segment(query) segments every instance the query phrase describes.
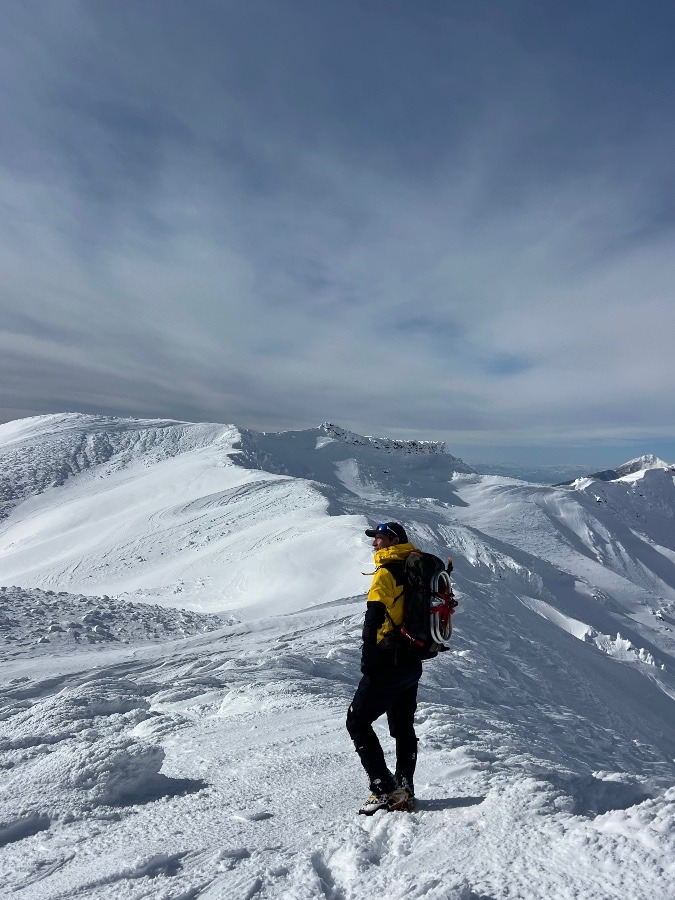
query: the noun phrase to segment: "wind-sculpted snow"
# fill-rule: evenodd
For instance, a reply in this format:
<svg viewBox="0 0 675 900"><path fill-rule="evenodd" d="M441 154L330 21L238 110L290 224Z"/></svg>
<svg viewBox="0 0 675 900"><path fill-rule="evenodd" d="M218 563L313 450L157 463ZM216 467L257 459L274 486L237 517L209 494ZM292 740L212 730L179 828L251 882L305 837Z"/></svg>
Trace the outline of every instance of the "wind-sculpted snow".
<svg viewBox="0 0 675 900"><path fill-rule="evenodd" d="M174 609L102 597L90 597L59 592L1 586L0 591L0 643L4 658L64 654L89 645L106 646L115 643L129 644L178 638L209 631L224 626L226 620L219 616L198 614L188 610Z"/></svg>
<svg viewBox="0 0 675 900"><path fill-rule="evenodd" d="M33 900L202 897L321 898L423 897L433 900L515 897L670 898L675 876L668 868L674 850L672 757L675 750L675 730L667 724L669 699L639 674L562 631L551 631L542 617L512 600L509 588L498 598L486 589L462 600L452 650L425 668L419 707L418 811L410 815L380 813L367 821L353 815L367 788L344 728L345 711L356 681L363 595L245 627L234 624L216 632L143 649L123 649L102 661L95 648L81 649L64 663L57 658L29 659L2 696L0 759L4 774L0 806L0 885L5 895L29 896ZM618 689L623 703L611 702Z"/></svg>
<svg viewBox="0 0 675 900"><path fill-rule="evenodd" d="M12 509L0 525L0 582L17 586L0 591L0 774L0 894L35 900L177 898L292 900L424 897L428 900L626 900L668 900L675 895L675 543L673 474L657 467L615 480L557 488L474 474L443 447L361 437L334 426L270 436L228 426L56 416L2 426L0 444L25 473L12 488ZM372 558L365 524L390 519L404 521L413 543L455 560L456 612L451 652L425 665L417 717L420 740L417 813L354 816L368 788L344 727L345 712L357 682L361 623ZM36 491L53 458L74 460L62 485Z"/></svg>
<svg viewBox="0 0 675 900"><path fill-rule="evenodd" d="M47 489L61 487L69 478L108 464L100 478L126 467L133 461L141 460L147 466L212 441L217 433L228 432L227 426L198 425L159 420L122 420L110 417L66 414L31 418L0 426L0 518L7 516L17 503L33 495L42 493Z"/></svg>

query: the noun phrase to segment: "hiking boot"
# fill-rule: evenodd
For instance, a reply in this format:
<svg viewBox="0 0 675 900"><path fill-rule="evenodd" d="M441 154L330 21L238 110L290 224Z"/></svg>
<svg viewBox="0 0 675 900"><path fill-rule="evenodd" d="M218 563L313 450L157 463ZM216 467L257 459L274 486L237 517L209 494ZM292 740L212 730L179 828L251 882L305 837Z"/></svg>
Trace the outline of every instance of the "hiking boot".
<svg viewBox="0 0 675 900"><path fill-rule="evenodd" d="M395 786L393 779L386 781L382 779L376 779L371 782L371 794L359 810L359 814L371 816L380 809L388 809L391 793Z"/></svg>
<svg viewBox="0 0 675 900"><path fill-rule="evenodd" d="M399 788L407 790L411 796L414 796L414 786L412 778L409 778L403 775L397 774L395 776L395 782L396 788Z"/></svg>
<svg viewBox="0 0 675 900"><path fill-rule="evenodd" d="M390 811L403 811L412 812L415 807L414 788L412 782L404 776L396 775L396 787L389 793L387 809Z"/></svg>

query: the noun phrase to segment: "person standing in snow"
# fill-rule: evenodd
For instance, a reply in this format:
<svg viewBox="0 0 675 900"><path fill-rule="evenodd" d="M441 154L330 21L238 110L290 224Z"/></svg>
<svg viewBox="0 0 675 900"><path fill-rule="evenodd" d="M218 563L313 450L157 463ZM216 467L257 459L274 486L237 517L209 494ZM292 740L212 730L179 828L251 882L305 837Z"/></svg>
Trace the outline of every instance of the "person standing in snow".
<svg viewBox="0 0 675 900"><path fill-rule="evenodd" d="M376 566L368 596L362 635L361 679L348 711L346 726L370 781L371 795L359 812L368 816L380 809L413 811L414 805L413 777L417 758L417 740L413 722L416 709L418 684L422 673L422 662L411 647L400 643L398 629L402 621L404 603L403 570L406 557L416 549L409 541L404 526L395 522L385 522L365 531L366 535L373 538L374 557ZM371 724L385 713L396 750L396 766L394 776L388 769L380 742Z"/></svg>

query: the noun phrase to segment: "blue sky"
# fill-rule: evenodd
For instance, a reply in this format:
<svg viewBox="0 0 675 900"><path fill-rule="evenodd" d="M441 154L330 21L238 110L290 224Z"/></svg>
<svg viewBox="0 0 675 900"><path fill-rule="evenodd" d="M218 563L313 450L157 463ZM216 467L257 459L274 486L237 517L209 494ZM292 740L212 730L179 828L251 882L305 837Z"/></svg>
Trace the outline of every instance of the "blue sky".
<svg viewBox="0 0 675 900"><path fill-rule="evenodd" d="M581 462L606 467L648 450L675 461L675 411L672 347L675 336L675 60L672 53L675 7L671 2L446 2L385 0L256 0L27 2L0 8L0 260L4 277L0 301L0 420L63 410L229 422L264 430L310 427L326 419L363 433L444 440L469 461Z"/></svg>

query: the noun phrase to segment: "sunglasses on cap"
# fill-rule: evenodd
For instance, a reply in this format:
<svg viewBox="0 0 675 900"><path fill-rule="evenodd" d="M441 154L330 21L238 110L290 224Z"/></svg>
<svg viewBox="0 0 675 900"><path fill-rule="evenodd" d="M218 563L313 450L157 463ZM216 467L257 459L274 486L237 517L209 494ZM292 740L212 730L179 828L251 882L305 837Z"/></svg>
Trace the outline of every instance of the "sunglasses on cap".
<svg viewBox="0 0 675 900"><path fill-rule="evenodd" d="M391 529L387 523L380 523L375 527L374 531L378 534L385 534L389 535L393 537L400 537L393 529Z"/></svg>
<svg viewBox="0 0 675 900"><path fill-rule="evenodd" d="M397 523L389 522L385 523L380 523L372 529L367 529L365 533L369 537L374 538L378 536L387 536L392 538L396 538L403 542L407 541L407 537L404 528Z"/></svg>

